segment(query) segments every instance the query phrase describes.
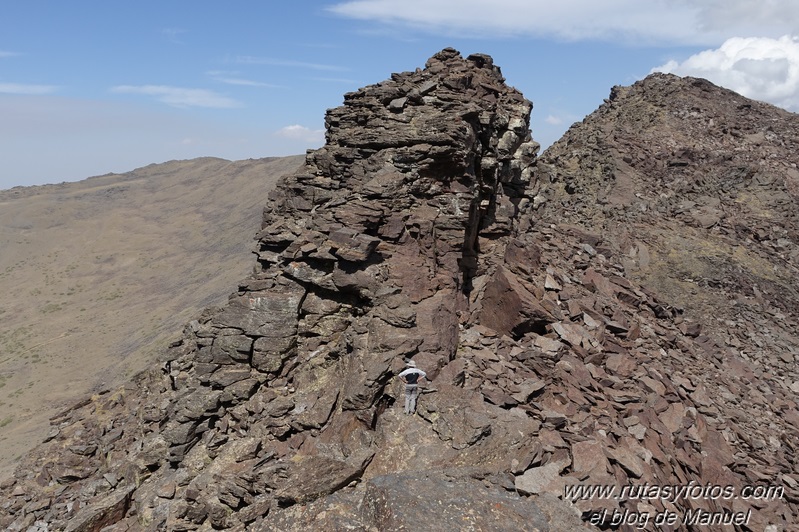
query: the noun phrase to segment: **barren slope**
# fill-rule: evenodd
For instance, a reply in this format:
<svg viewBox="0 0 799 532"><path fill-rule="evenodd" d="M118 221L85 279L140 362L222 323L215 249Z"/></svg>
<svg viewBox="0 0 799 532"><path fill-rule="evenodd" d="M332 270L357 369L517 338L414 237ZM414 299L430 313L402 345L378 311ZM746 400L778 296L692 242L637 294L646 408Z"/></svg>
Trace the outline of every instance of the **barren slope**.
<svg viewBox="0 0 799 532"><path fill-rule="evenodd" d="M251 267L250 249L260 211L276 179L301 164L302 156L233 162L210 158L151 165L125 174L94 177L81 182L0 190L0 406L0 472L6 472L10 463L47 433L47 418L65 403L95 388L121 382L153 361L153 355L165 347L167 337L175 335L183 323L205 306L222 302Z"/></svg>
<svg viewBox="0 0 799 532"><path fill-rule="evenodd" d="M595 234L607 258L618 265L625 275L683 310L686 318L702 323L702 333L723 348L745 359L767 381L758 387L769 403L782 396L794 399L799 391L799 373L796 362L799 357L799 285L799 116L761 102L752 101L704 80L654 74L630 87L615 87L606 103L547 150L538 161L538 215L546 222L573 222ZM762 416L756 408L746 407L745 426ZM736 406L751 405L752 396L730 399Z"/></svg>

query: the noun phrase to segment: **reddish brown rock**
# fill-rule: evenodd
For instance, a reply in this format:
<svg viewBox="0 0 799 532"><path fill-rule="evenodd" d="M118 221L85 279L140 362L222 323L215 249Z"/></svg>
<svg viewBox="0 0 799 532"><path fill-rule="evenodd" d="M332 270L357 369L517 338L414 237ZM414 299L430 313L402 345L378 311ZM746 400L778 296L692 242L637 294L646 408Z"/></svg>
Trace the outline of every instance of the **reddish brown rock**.
<svg viewBox="0 0 799 532"><path fill-rule="evenodd" d="M48 441L34 450L0 499L0 527L24 530L39 521L59 530L76 523L125 529L345 529L398 528L422 521L427 530L462 528L467 507L470 527L577 529L571 507L553 502L568 484L787 485L787 496L770 501L689 501L670 510L750 511L757 528L787 529L797 518L797 416L791 388L796 382L796 267L797 126L795 117L727 93L703 81L654 75L630 88L616 88L607 102L538 159L528 127L531 104L507 85L488 55L463 56L446 48L420 69L346 95L343 106L327 112L328 145L307 155L305 167L282 180L267 205L256 246L257 264L225 307L205 311L163 357L164 366L138 375L123 389L95 394L55 417ZM415 415L403 415L404 385L397 376L411 359L426 373ZM579 510L633 508L628 501L582 499ZM655 514L662 502L641 503L635 509Z"/></svg>
<svg viewBox="0 0 799 532"><path fill-rule="evenodd" d="M500 267L488 283L483 294L480 322L488 327L505 334L519 336L532 331L541 331L546 324L556 320L545 308L539 301L519 280L513 273Z"/></svg>

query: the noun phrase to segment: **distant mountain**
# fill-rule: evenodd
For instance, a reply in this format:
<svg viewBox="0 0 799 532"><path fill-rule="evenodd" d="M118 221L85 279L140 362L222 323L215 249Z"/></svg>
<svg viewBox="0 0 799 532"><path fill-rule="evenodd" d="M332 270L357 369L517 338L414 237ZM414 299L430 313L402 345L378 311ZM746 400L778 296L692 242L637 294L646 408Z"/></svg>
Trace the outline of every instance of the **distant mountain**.
<svg viewBox="0 0 799 532"><path fill-rule="evenodd" d="M695 79L655 74L628 88L615 87L606 103L540 156L528 126L532 104L509 86L489 55L462 55L448 47L418 69L346 95L344 105L326 113L327 145L306 157L305 165L279 181L266 204L257 238L255 266L226 304L197 313L154 366L124 383L87 397L52 418L48 439L26 456L13 477L0 483L0 527L41 530L538 530L629 529L703 530L727 524L741 530L787 530L799 520L797 371L797 167L798 117ZM415 416L403 412L408 389L398 375L412 361L425 372Z"/></svg>
<svg viewBox="0 0 799 532"><path fill-rule="evenodd" d="M278 176L293 171L303 160L302 156L232 162L213 158L155 164L123 174L111 174L72 183L0 190L0 404L0 470L7 472L16 459L48 433L47 419L79 395L126 381L151 363L184 323L206 306L223 303L239 279L251 269L251 249L263 205Z"/></svg>

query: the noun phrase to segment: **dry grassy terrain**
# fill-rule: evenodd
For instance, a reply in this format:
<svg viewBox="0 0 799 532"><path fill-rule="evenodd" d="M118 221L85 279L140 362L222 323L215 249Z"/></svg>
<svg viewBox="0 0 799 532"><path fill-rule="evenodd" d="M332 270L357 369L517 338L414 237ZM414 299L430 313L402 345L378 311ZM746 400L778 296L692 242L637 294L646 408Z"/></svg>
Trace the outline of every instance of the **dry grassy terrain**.
<svg viewBox="0 0 799 532"><path fill-rule="evenodd" d="M249 250L254 233L260 228L261 210L277 178L301 165L303 156L240 161L206 158L152 165L124 174L111 174L77 182L0 191L0 477L4 476L23 452L43 439L49 431L48 418L58 410L93 390L124 381L155 360L160 349L206 306L223 303L254 264Z"/></svg>

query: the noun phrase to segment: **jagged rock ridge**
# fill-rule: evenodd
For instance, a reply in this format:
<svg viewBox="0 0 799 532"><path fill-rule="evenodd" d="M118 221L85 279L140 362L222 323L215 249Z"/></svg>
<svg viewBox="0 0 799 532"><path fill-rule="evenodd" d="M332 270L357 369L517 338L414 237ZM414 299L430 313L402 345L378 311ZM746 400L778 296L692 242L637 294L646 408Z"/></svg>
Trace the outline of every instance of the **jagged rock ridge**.
<svg viewBox="0 0 799 532"><path fill-rule="evenodd" d="M552 206L577 185L560 186L569 167L558 167L557 152L536 168L537 147L529 132L530 103L508 86L488 55L467 57L447 48L429 60L425 68L346 95L344 106L327 112L327 146L308 155L306 167L281 182L267 207L256 247L257 266L224 308L210 309L189 326L167 355L164 370L143 373L125 389L95 396L54 418L51 439L30 457L44 464L23 470L2 485L7 492L0 523L12 529L129 530L255 529L399 529L452 530L454 522L484 530L579 529L576 510L558 499L566 484L654 484L783 482L789 495L776 501L579 501L580 511L625 508L640 512L755 509L752 526L795 522L797 478L782 470L795 463L796 403L786 399L775 405L777 454L758 453L731 436L733 421L719 424L718 364L731 369L730 392L744 393L742 381L763 382L743 359L719 347L678 309L635 281L603 234L561 223L575 211L564 198L562 219ZM409 357L428 371L433 384L420 400L419 417L403 417L394 404L402 393L395 376Z"/></svg>

